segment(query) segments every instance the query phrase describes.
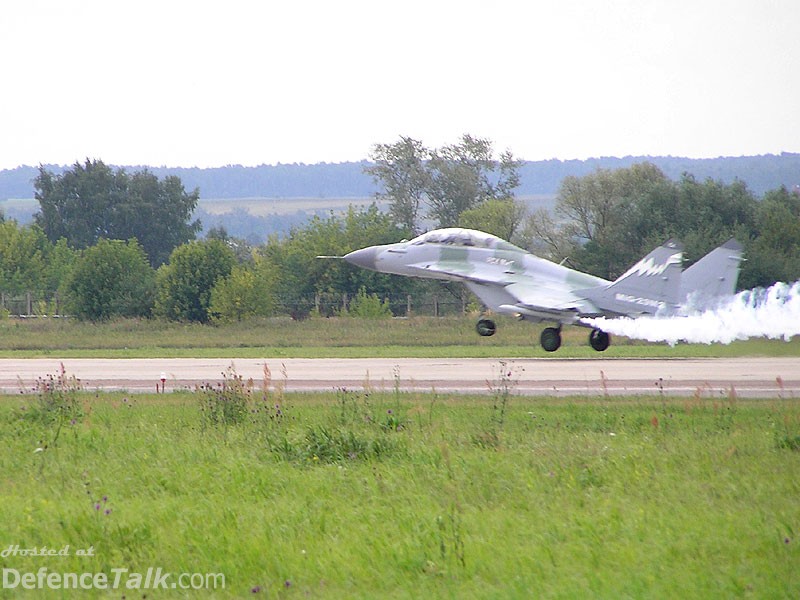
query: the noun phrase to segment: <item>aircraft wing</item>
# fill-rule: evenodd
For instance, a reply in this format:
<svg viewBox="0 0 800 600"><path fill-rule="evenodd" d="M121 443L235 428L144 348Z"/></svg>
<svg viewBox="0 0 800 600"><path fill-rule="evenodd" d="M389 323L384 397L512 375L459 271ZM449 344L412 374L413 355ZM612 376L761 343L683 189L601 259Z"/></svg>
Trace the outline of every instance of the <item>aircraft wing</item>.
<svg viewBox="0 0 800 600"><path fill-rule="evenodd" d="M580 310L586 305L581 297L574 295L567 286L545 286L526 283L514 283L506 286L506 291L514 297L520 307L538 309L543 309L556 312Z"/></svg>
<svg viewBox="0 0 800 600"><path fill-rule="evenodd" d="M481 299L485 305L497 312L517 316L521 316L533 320L553 320L565 323L573 323L580 316L598 313L597 308L586 300L572 293L566 285L535 283L528 281L506 282L502 284L486 282L465 281L467 287Z"/></svg>
<svg viewBox="0 0 800 600"><path fill-rule="evenodd" d="M488 273L484 271L476 270L466 271L453 268L449 268L439 263L428 264L426 263L417 263L419 264L408 265L408 269L416 273L421 277L429 277L482 284L490 284L502 286L507 286L510 282L510 275L504 278L495 273Z"/></svg>

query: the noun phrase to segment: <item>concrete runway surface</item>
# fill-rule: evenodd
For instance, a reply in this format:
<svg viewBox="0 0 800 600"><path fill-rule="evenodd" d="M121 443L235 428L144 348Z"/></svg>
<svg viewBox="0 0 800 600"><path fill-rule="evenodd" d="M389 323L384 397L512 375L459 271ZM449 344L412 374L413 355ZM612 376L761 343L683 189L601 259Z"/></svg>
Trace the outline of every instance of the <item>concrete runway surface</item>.
<svg viewBox="0 0 800 600"><path fill-rule="evenodd" d="M246 379L253 378L257 386L263 381L265 363L271 374L272 386L282 385L286 391L328 391L340 388L356 390L370 389L392 391L397 387L404 391L490 393L507 383L512 393L544 396L661 394L727 398L733 389L737 397L770 398L800 398L800 358L685 359L560 359L556 358L514 359L201 359L182 358L170 359L0 359L0 389L7 393L30 392L38 378L57 373L62 362L68 375L77 376L86 390L123 390L131 392L154 392L162 373L166 376L166 392L190 388L206 383L217 384L231 365Z"/></svg>

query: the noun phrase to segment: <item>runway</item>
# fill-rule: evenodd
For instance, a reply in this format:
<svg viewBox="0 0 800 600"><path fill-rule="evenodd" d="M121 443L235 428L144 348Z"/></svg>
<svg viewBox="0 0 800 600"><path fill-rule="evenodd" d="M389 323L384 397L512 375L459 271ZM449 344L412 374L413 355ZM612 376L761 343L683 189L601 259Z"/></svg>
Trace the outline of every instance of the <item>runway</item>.
<svg viewBox="0 0 800 600"><path fill-rule="evenodd" d="M130 392L155 392L163 374L167 392L222 382L226 371L232 366L238 374L260 386L264 380L266 366L269 372L270 387L282 386L287 392L328 391L343 388L354 390L396 390L421 392L492 393L505 387L515 394L543 396L662 395L679 396L728 397L732 394L742 398L800 398L800 357L778 358L671 359L386 359L74 359L0 359L0 389L6 393L32 392L38 378L58 374L62 363L67 374L78 378L85 390L122 390Z"/></svg>

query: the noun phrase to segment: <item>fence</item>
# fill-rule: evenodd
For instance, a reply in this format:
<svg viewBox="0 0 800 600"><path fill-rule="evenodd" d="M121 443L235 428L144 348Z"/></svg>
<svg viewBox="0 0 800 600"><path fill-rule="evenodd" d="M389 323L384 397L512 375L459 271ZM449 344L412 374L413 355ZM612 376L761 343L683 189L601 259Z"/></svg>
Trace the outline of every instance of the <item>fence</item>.
<svg viewBox="0 0 800 600"><path fill-rule="evenodd" d="M424 316L444 316L466 314L472 307L473 297L463 289L449 294L445 289L440 294L428 293L413 295L390 296L381 300L388 300L393 315L403 317L415 315ZM63 305L57 292L39 292L30 291L23 293L0 292L0 314L25 318L47 316L62 316ZM347 293L320 293L312 297L275 297L276 311L280 314L287 314L295 318L302 318L314 312L327 316L346 313L352 299Z"/></svg>
<svg viewBox="0 0 800 600"><path fill-rule="evenodd" d="M459 315L466 314L472 307L473 297L464 290L451 294L446 293L439 294L429 293L417 295L388 296L380 299L387 302L394 316L405 317L414 315L435 316ZM278 313L288 314L295 318L302 318L313 312L326 316L330 316L347 313L352 299L347 293L318 293L313 298L305 297L279 297L275 299Z"/></svg>
<svg viewBox="0 0 800 600"><path fill-rule="evenodd" d="M40 292L28 291L23 293L16 293L0 292L0 313L11 316L24 317L53 316L61 316L62 305L57 292Z"/></svg>

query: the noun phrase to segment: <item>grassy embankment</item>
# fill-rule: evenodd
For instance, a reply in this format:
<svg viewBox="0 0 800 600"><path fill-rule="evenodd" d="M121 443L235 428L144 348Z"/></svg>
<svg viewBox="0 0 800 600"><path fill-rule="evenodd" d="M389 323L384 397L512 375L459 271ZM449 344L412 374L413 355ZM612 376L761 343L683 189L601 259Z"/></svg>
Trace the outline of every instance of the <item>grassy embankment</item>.
<svg viewBox="0 0 800 600"><path fill-rule="evenodd" d="M157 321L123 321L95 324L66 319L0 320L0 357L60 356L65 357L214 357L248 358L291 357L507 357L648 357L775 356L800 356L800 338L788 342L756 339L727 345L650 344L615 337L609 350L601 354L592 351L587 342L588 329L567 326L563 331L564 344L558 352L549 354L542 350L538 342L541 327L508 319L498 319L498 334L484 339L475 333L473 317L430 318L372 320L347 318L311 319L299 322L283 318L257 320L222 326L168 323Z"/></svg>
<svg viewBox="0 0 800 600"><path fill-rule="evenodd" d="M527 399L513 396L513 377L500 376L491 397L437 396L432 394L343 392L322 395L282 394L279 385L231 394L91 395L61 387L63 394L0 398L0 538L4 547L70 549L67 557L5 556L1 566L21 572L105 572L112 581L117 568L143 574L151 567L177 573L222 573L226 587L215 592L218 597L374 597L666 598L797 597L800 592L800 404L791 400L758 401L690 399ZM120 589L110 597L168 597L178 593ZM90 548L94 557L77 557L76 550ZM95 590L77 596L109 595Z"/></svg>

